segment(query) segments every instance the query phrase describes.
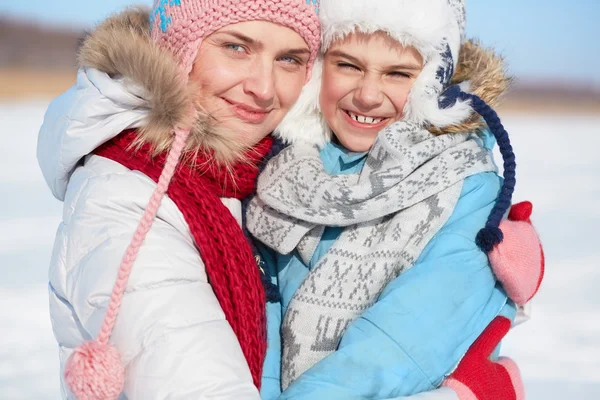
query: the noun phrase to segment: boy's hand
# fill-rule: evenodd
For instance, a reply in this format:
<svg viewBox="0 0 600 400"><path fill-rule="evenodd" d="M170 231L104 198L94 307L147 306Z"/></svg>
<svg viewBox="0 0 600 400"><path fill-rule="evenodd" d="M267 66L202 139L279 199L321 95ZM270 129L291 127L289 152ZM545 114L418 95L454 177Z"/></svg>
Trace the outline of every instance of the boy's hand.
<svg viewBox="0 0 600 400"><path fill-rule="evenodd" d="M525 398L523 384L518 367L510 358L500 357L497 362L490 361L490 356L510 328L511 324L510 320L504 317L496 317L473 344L460 362L457 368L442 384L454 390L460 400L521 400Z"/></svg>
<svg viewBox="0 0 600 400"><path fill-rule="evenodd" d="M517 305L524 305L536 294L543 278L545 265L543 248L530 219L532 211L532 203L525 201L512 206L507 220L503 220L500 225L504 238L489 254L490 263L497 278L502 284L508 295Z"/></svg>

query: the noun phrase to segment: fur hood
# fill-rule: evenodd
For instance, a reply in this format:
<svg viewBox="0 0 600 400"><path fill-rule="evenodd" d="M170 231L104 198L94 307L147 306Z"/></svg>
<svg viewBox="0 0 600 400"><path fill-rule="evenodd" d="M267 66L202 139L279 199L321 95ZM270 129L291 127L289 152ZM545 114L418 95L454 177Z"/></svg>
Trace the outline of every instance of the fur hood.
<svg viewBox="0 0 600 400"><path fill-rule="evenodd" d="M187 147L187 151L212 151L217 160L227 162L235 161L248 149L236 139L236 133L216 128L208 116L195 103L197 88L190 84L182 74L174 58L169 52L158 47L151 39L149 16L149 8L135 7L124 11L109 18L103 22L84 39L78 53L78 67L83 68L93 68L105 73L112 77L119 77L141 88L149 113L141 125L138 145L150 143L157 153L167 150L173 141L173 127L191 128Z"/></svg>
<svg viewBox="0 0 600 400"><path fill-rule="evenodd" d="M450 84L460 84L466 91L479 97L494 109L499 103L502 96L508 89L512 79L506 73L503 59L490 48L484 48L478 41L470 40L461 45L457 67ZM479 115L473 112L470 117L461 123L448 126L443 128L432 127L428 129L435 134L475 132L485 128L485 123Z"/></svg>
<svg viewBox="0 0 600 400"><path fill-rule="evenodd" d="M458 63L450 84L460 84L463 89L470 93L477 95L491 107L495 107L510 85L511 78L507 76L502 57L498 55L491 49L485 48L476 40L467 40L461 45ZM313 70L313 79L305 86L299 100L277 129L276 133L288 143L307 141L321 145L331 138L331 132L320 112L318 101L321 82L321 66L320 61ZM429 131L437 135L442 134L476 132L486 127L485 123L479 115L472 111L469 117L460 122L442 127L434 126L428 126Z"/></svg>

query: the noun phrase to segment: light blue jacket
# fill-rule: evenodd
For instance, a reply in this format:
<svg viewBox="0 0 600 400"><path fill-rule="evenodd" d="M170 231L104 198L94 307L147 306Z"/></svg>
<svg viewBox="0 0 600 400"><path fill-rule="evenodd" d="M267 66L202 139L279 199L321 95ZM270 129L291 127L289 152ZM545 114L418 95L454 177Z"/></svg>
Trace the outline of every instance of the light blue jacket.
<svg viewBox="0 0 600 400"><path fill-rule="evenodd" d="M309 272L335 241L343 228L327 228L309 266L305 265L295 253L285 255L275 254L263 247L261 251L273 280L279 287L282 302L267 304L268 334L268 349L264 367L261 394L262 399L387 399L419 393L437 388L446 376L450 374L473 342L496 316L502 315L514 320L516 310L493 275L486 255L475 245L475 236L484 225L498 195L502 179L495 173L489 172L471 176L465 180L459 200L451 217L425 248L415 265L390 283L384 290L376 303L349 326L341 341L337 351L324 359L302 375L282 394L280 388L281 342L279 329L291 298ZM331 142L320 153L328 174L347 174L360 172L365 158L365 154L349 153ZM480 144L491 150L494 142L489 133L483 132Z"/></svg>

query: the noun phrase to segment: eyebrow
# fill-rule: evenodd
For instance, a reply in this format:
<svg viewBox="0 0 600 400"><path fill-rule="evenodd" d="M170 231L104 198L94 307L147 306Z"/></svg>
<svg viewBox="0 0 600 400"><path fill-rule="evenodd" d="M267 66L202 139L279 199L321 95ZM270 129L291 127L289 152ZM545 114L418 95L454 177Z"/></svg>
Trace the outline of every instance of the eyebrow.
<svg viewBox="0 0 600 400"><path fill-rule="evenodd" d="M309 49L305 48L296 48L298 49L293 49L287 50L282 53L284 53L292 55L297 55L310 54L310 53Z"/></svg>
<svg viewBox="0 0 600 400"><path fill-rule="evenodd" d="M260 48L264 47L263 43L256 40L240 33L236 31L226 30L228 31L222 31L217 33L222 34L227 34L236 38L248 44L256 46Z"/></svg>
<svg viewBox="0 0 600 400"><path fill-rule="evenodd" d="M398 64L389 66L384 69L389 71L399 69L406 70L419 70L423 67L413 63L407 63L405 64ZM358 59L342 51L338 50L333 50L329 52L329 55L336 57L340 57L348 59L350 61L359 65L363 65L363 63Z"/></svg>
<svg viewBox="0 0 600 400"><path fill-rule="evenodd" d="M254 45L260 49L265 48L263 43L252 38L242 34L236 31L227 30L219 32L219 34L227 34L236 38L250 45ZM290 49L280 52L286 54L293 55L297 55L310 54L309 48L297 48L295 49Z"/></svg>

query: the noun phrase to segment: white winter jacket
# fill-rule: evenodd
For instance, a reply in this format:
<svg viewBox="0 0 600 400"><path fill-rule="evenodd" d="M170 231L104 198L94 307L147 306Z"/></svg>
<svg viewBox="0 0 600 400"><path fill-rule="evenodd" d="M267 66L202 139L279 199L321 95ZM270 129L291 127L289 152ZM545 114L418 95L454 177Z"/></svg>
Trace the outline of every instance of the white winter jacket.
<svg viewBox="0 0 600 400"><path fill-rule="evenodd" d="M101 326L120 263L155 186L154 181L139 172L132 171L113 161L91 154L96 147L129 128L151 125L158 132L166 117L158 108L178 107L187 100L183 88L150 87L142 75L158 62L147 57L134 58L132 71L126 70L132 63L126 50L136 45L138 54L151 50L144 48L145 35L113 43L104 35L120 24L131 24L132 18L124 19L120 15L114 24L102 25L84 43L76 85L51 103L39 134L38 159L45 178L54 195L64 202L63 221L58 229L49 271L50 313L55 336L58 341L63 398L74 398L63 382L63 367L72 350L84 341L95 338ZM165 197L156 219L137 257L110 342L118 348L126 369L126 381L122 399L260 399L239 344L209 284L199 252L181 212L169 198ZM222 199L237 219L241 221L241 205L237 199ZM175 91L176 100L171 103L160 103ZM176 72L163 66L163 75Z"/></svg>

